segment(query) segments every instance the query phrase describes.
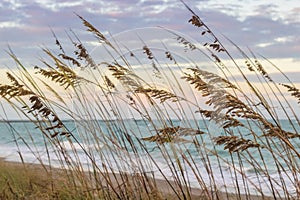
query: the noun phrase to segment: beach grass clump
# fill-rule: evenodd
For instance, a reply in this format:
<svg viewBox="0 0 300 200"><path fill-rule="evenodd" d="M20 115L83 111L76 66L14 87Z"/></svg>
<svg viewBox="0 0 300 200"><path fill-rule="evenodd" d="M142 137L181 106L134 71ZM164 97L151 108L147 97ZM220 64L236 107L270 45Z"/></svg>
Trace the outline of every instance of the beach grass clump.
<svg viewBox="0 0 300 200"><path fill-rule="evenodd" d="M85 199L89 197L85 193L86 188L79 185L75 186L68 177L66 173L61 170L50 171L50 167L43 168L43 166L31 164L26 164L11 162L11 163L0 160L0 172L1 176L0 185L1 190L0 195L0 199Z"/></svg>
<svg viewBox="0 0 300 200"><path fill-rule="evenodd" d="M43 48L45 55L40 65L34 66L35 74L31 74L12 51L7 52L19 66L19 76L10 73L6 74L11 83L0 84L0 94L18 113L26 118L35 128L42 139L38 140L30 131L20 133L8 122L11 132L15 138L22 138L14 140L16 146L25 145L41 165L59 169L66 173L67 178L62 180L55 178L59 170L40 181L52 186L42 194L63 195L56 198L125 199L250 199L254 197L264 199L296 199L300 197L299 178L300 170L299 123L297 108L291 104L292 100L299 104L299 89L274 65L270 65L286 78L281 82L276 82L265 69L264 63L270 63L269 59L257 59L252 51L249 56L227 37L223 43L194 11L184 4L192 16L187 21L199 35L199 41L194 41L172 30L159 29L169 34L172 45L183 48L174 50L164 42L160 49L154 48L140 37L140 47L132 50L113 37L109 39L85 19L77 15L89 32L95 36L100 46L101 54L92 53L76 35L70 39L75 51L67 52L54 34L59 53ZM2 183L4 188L2 195L22 194L15 190L12 182L23 184L23 181L14 178L8 179ZM29 185L23 187L33 187L32 182L35 178L28 177ZM24 153L19 151L20 160L25 163ZM238 56L230 52L233 48L238 51ZM43 155L37 151L42 143ZM198 58L205 59L205 64L198 62Z"/></svg>

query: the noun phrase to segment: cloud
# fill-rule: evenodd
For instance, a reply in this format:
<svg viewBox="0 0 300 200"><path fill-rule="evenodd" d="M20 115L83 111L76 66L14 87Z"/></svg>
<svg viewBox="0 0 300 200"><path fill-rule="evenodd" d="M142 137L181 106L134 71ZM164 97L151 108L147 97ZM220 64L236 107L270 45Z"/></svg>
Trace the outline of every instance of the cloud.
<svg viewBox="0 0 300 200"><path fill-rule="evenodd" d="M267 74L277 83L288 83L288 85L290 81L294 83L292 84L300 84L300 79L299 81L300 73L299 71L295 71L293 72L286 72L283 74L279 72L275 72ZM263 80L261 76L260 79L259 79L257 75L253 73L251 74L248 73L246 76L248 80L252 83L260 83L261 80ZM235 75L234 78L237 82L245 82L245 80L243 76L241 75ZM286 78L287 76L288 78L288 79Z"/></svg>
<svg viewBox="0 0 300 200"><path fill-rule="evenodd" d="M3 21L5 22L0 22L0 29L13 28L18 28L22 27L22 23L21 25L18 21Z"/></svg>
<svg viewBox="0 0 300 200"><path fill-rule="evenodd" d="M5 50L7 43L11 44L13 49L17 48L21 53L22 48L27 55L30 53L25 52L26 48L45 44L47 46L55 45L50 29L53 29L60 39L64 41L68 40L66 33L71 27L83 41L91 42L94 38L86 32L80 21L73 12L78 13L90 22L101 31L105 33L109 32L115 34L125 30L153 26L161 26L178 31L191 37L197 40L201 40L205 39L198 33L201 31L186 22L191 18L191 14L178 0L157 0L153 1L139 0L114 0L110 1L90 0L61 1L45 0L25 0L20 3L14 3L7 1L1 2L0 7L0 46ZM255 5L251 4L247 5L246 1L237 1L237 3L228 4L224 5L221 0L213 1L199 1L195 3L191 1L186 1L208 26L211 27L226 45L230 45L222 35L224 35L229 38L241 47L249 47L254 51L260 53L269 58L286 57L298 58L300 54L300 36L299 7L280 7L275 3ZM290 11L283 15L285 9Z"/></svg>
<svg viewBox="0 0 300 200"><path fill-rule="evenodd" d="M297 8L292 8L290 12L288 12L288 14L286 18L286 21L289 23L300 23L300 7L295 7Z"/></svg>

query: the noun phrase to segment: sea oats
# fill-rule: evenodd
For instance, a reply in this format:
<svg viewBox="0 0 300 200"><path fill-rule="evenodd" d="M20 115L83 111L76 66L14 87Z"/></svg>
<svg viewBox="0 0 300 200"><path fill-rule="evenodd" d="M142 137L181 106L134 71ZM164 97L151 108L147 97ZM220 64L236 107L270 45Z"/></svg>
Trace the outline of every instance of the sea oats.
<svg viewBox="0 0 300 200"><path fill-rule="evenodd" d="M297 88L293 86L286 84L279 84L281 85L288 89L288 93L289 91L293 97L297 98L298 102L299 105L300 103L300 90Z"/></svg>

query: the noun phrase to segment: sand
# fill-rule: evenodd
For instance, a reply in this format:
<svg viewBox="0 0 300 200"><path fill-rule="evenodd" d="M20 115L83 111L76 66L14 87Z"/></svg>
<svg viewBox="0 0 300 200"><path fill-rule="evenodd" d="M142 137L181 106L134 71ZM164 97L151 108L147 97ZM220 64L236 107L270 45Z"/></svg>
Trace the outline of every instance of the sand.
<svg viewBox="0 0 300 200"><path fill-rule="evenodd" d="M23 164L19 162L15 162L7 161L0 157L0 168L4 167L14 169L24 170L25 169L30 172L35 174L40 177L44 177L48 175L51 167L37 164ZM165 180L155 179L153 182L161 193L164 199L179 199L179 197L175 194L174 190L181 194L179 188L175 182L169 182ZM239 196L234 194L228 194L221 192L213 192L213 199L227 200L256 200L265 199L270 200L275 198L269 197L264 197L253 195L249 196L243 195ZM103 185L109 185L115 188L120 188L120 180L125 181L124 178L121 174L104 173L99 175L100 179ZM201 199L208 199L205 194L205 192L200 189L196 188L192 188L184 187L185 193L189 193L191 198L196 200ZM65 170L59 169L51 169L51 176L58 180L63 178L63 176L66 176ZM111 184L108 184L105 180L104 176L109 177ZM131 182L127 178L126 182ZM91 174L86 173L87 177ZM132 175L125 177L134 177Z"/></svg>

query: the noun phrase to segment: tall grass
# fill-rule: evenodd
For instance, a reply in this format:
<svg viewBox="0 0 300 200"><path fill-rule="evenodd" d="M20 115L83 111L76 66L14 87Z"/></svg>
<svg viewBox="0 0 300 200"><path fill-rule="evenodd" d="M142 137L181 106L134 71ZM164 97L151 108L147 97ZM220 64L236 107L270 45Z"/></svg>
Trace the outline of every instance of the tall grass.
<svg viewBox="0 0 300 200"><path fill-rule="evenodd" d="M142 45L136 49L130 49L115 37L108 38L82 17L77 15L88 31L95 36L101 48L101 54L91 53L74 33L68 35L75 49L73 55L65 50L62 44L54 34L59 53L44 48L45 57L41 59L42 66L35 66L35 74L31 74L11 50L7 52L18 65L18 75L8 72L9 84L0 84L0 95L22 116L27 118L42 134L44 147L47 155L45 159L36 152L36 139L32 136L31 141L15 140L16 145L25 144L33 152L40 164L54 167L53 156L57 159L60 167L66 170L75 187L85 188L85 198L122 199L163 199L171 196L180 199L189 199L196 196L207 199L250 199L251 195L258 195L262 198L287 199L300 199L299 164L299 121L297 113L298 107L291 106L290 99L294 98L299 103L300 91L278 68L265 58L258 59L252 52L248 54L229 39L219 39L209 27L187 6L192 18L188 22L199 34L199 40L193 42L186 36L171 30L161 28L160 31L169 34L171 43L184 50L179 52L170 51L170 47L162 41L163 49L152 48L143 37L139 38ZM284 78L280 83L275 81L265 69L265 64L281 73ZM31 135L30 130L20 133L11 128L15 137L23 139L25 134ZM208 61L210 68L199 66L198 58ZM71 119L74 123L70 126L70 122L63 119ZM288 124L289 130L282 128ZM159 180L164 180L164 188ZM198 194L193 188L199 188ZM287 91L292 96L287 98ZM23 161L22 151L19 155ZM283 125L282 118L286 119Z"/></svg>

